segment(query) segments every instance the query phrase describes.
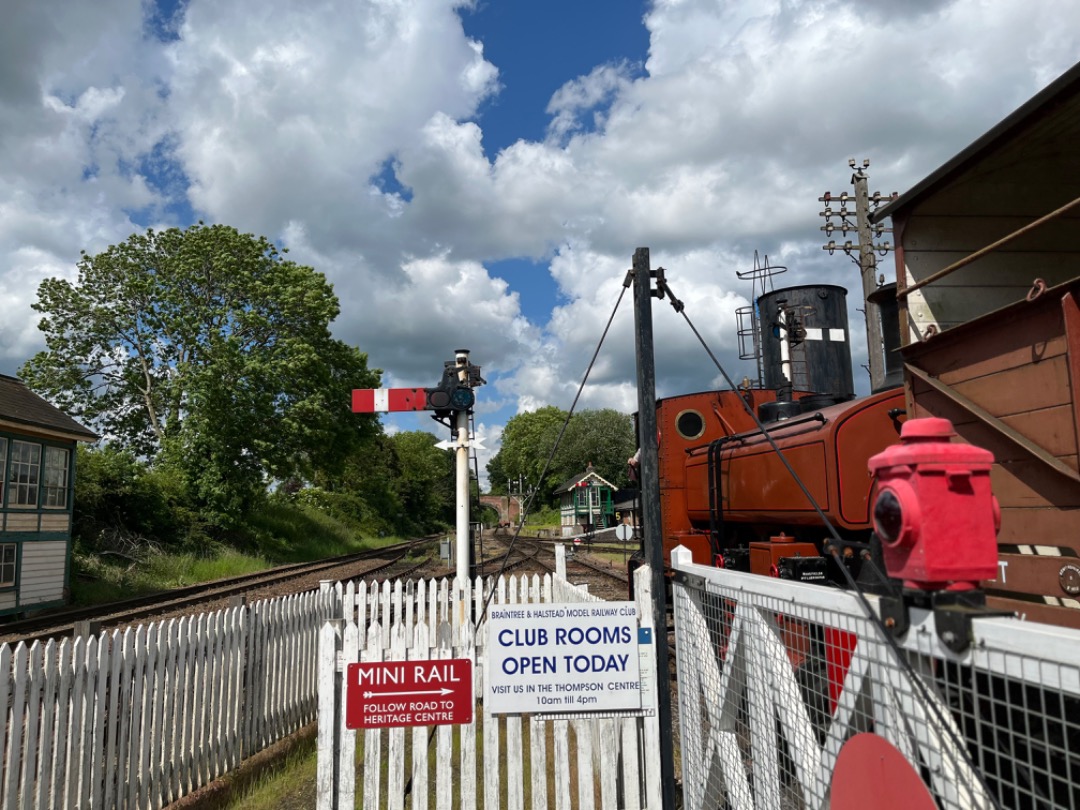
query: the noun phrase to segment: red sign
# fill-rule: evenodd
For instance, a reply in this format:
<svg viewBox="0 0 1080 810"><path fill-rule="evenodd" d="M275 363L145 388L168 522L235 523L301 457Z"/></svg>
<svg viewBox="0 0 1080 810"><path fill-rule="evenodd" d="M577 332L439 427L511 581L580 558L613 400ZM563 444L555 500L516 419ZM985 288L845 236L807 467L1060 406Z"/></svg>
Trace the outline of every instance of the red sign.
<svg viewBox="0 0 1080 810"><path fill-rule="evenodd" d="M349 664L346 673L346 727L352 729L472 723L474 702L472 661L468 659L433 659L429 660Z"/></svg>

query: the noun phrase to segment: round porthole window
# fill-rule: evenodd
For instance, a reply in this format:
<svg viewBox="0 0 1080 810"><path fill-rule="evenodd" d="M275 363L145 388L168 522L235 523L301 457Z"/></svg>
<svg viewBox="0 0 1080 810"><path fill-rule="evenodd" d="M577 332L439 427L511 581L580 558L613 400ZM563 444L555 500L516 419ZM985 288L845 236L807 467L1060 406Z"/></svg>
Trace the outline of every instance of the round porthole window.
<svg viewBox="0 0 1080 810"><path fill-rule="evenodd" d="M675 423L677 431L682 438L689 440L697 439L704 433L705 427L704 419L700 413L694 410L686 410L678 414Z"/></svg>

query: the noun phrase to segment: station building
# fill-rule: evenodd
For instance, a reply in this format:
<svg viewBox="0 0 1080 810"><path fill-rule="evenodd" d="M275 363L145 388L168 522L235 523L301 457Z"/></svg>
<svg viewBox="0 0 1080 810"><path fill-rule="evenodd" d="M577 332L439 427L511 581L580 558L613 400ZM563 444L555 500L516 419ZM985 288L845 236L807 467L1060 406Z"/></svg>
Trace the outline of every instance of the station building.
<svg viewBox="0 0 1080 810"><path fill-rule="evenodd" d="M597 473L590 463L585 471L562 484L554 491L560 500L560 520L561 536L568 537L583 534L590 534L598 530L612 526L615 522L613 500L614 486Z"/></svg>
<svg viewBox="0 0 1080 810"><path fill-rule="evenodd" d="M76 446L78 442L94 442L98 436L34 393L18 378L0 375L0 510L0 615L60 605L66 601L71 552L71 535Z"/></svg>

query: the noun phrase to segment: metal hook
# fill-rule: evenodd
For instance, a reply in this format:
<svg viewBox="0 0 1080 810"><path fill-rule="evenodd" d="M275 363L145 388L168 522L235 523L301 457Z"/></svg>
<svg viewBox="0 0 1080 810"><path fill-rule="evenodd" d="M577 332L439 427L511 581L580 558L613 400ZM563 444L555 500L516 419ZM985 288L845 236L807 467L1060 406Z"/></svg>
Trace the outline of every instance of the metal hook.
<svg viewBox="0 0 1080 810"><path fill-rule="evenodd" d="M1031 289L1027 294L1026 299L1029 302L1033 302L1038 298L1046 291L1048 287L1045 281L1040 278L1036 278Z"/></svg>

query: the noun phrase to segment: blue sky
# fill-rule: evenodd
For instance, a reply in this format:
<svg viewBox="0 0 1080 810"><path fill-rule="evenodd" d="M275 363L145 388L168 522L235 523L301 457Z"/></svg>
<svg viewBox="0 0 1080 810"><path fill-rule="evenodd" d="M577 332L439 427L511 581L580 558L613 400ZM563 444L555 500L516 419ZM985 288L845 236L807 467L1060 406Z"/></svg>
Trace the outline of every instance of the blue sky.
<svg viewBox="0 0 1080 810"><path fill-rule="evenodd" d="M561 0L539 3L516 3L487 0L461 15L466 34L484 44L485 58L498 65L502 90L481 104L475 119L483 130L483 149L489 160L519 140L542 141L551 118L546 111L549 100L565 82L589 73L598 63L627 63L632 75L642 75L648 52L648 34L642 22L647 4L638 0L595 0L591 2ZM488 264L490 271L506 280L519 295L523 316L540 323L561 300L545 271L546 263L528 258L510 258Z"/></svg>
<svg viewBox="0 0 1080 810"><path fill-rule="evenodd" d="M73 277L80 250L97 252L148 226L188 225L197 217L270 237L328 276L343 303L335 334L366 352L388 386L434 385L454 347L469 347L489 383L480 393L475 422L491 456L511 415L549 403L569 407L637 246L647 246L715 352L737 379L750 370L737 356L735 311L752 292L734 273L751 268L755 250L791 268L783 283L823 282L858 287L851 262L822 252L818 195L849 188L848 158L871 159L871 189L904 191L1074 63L1080 50L1080 6L1070 0L912 0L549 0L531 3L502 0L321 0L160 0L38 0L13 4L0 31L0 370L10 374L43 345L31 306L43 278ZM674 313L654 308L660 395L717 387L718 376ZM580 407L635 409L632 316L628 305L618 315ZM848 300L856 364L866 358L858 301ZM436 426L411 416L388 423L403 428Z"/></svg>

